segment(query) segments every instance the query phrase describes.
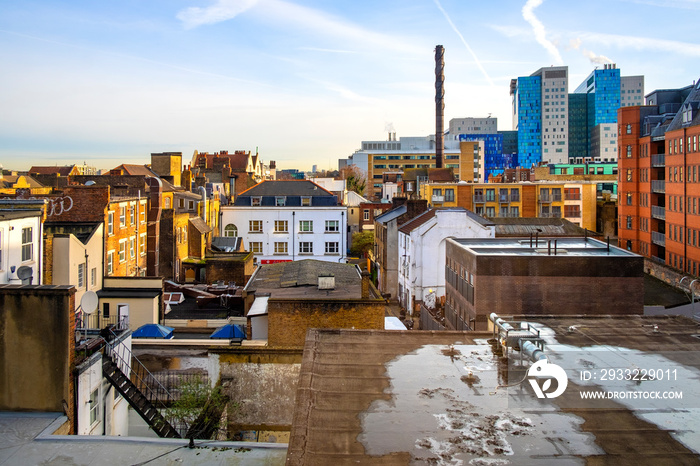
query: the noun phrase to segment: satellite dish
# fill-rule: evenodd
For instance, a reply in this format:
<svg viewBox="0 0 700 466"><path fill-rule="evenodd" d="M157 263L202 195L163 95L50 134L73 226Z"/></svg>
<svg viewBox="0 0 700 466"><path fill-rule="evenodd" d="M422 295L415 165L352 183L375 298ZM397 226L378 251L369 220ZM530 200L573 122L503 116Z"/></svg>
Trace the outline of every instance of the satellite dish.
<svg viewBox="0 0 700 466"><path fill-rule="evenodd" d="M85 186L90 186L95 185L95 181L91 180L90 180L85 183Z"/></svg>
<svg viewBox="0 0 700 466"><path fill-rule="evenodd" d="M20 266L17 270L17 277L21 280L23 285L26 284L31 284L32 282L33 271L31 267L27 266Z"/></svg>
<svg viewBox="0 0 700 466"><path fill-rule="evenodd" d="M98 304L98 299L97 294L93 291L87 291L82 295L80 304L83 311L88 314L92 314L97 308Z"/></svg>

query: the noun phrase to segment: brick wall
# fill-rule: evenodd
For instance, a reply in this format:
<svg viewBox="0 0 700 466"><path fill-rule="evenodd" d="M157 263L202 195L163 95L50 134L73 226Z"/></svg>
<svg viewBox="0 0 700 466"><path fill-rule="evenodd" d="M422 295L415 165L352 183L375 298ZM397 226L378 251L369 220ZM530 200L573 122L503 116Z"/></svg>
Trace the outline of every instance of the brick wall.
<svg viewBox="0 0 700 466"><path fill-rule="evenodd" d="M272 347L288 346L293 347L303 347L308 329L315 328L344 328L367 329L384 329L384 301L376 301L358 300L338 302L334 302L323 300L309 300L305 301L289 300L279 300L269 299L268 304L268 344Z"/></svg>
<svg viewBox="0 0 700 466"><path fill-rule="evenodd" d="M0 410L19 411L40 411L63 412L65 403L75 434L73 371L75 363L75 304L74 300L75 288L71 286L32 286L0 285Z"/></svg>
<svg viewBox="0 0 700 466"><path fill-rule="evenodd" d="M43 284L48 285L53 284L53 246L54 234L44 234L43 256L42 265L43 269L42 274L43 280Z"/></svg>
<svg viewBox="0 0 700 466"><path fill-rule="evenodd" d="M254 254L251 252L245 253L212 254L207 250L206 265L206 276L208 284L221 280L225 282L234 282L238 285L245 285L252 274L254 269L253 260Z"/></svg>

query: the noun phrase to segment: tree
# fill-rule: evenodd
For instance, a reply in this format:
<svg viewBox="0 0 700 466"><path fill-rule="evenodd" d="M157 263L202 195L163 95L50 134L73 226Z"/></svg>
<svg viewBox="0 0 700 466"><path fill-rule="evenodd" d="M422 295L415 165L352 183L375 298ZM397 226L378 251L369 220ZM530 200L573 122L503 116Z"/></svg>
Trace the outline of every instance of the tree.
<svg viewBox="0 0 700 466"><path fill-rule="evenodd" d="M168 414L177 421L177 423L186 427L186 438L196 438L200 439L209 438L217 431L222 413L228 402L228 398L224 393L220 384L212 388L208 381L204 378L198 376L180 384L177 389L179 393L179 398L173 402Z"/></svg>
<svg viewBox="0 0 700 466"><path fill-rule="evenodd" d="M362 196L363 196L366 188L366 175L361 169L354 165L349 165L340 170L340 178L346 180L346 187L349 191L353 191Z"/></svg>
<svg viewBox="0 0 700 466"><path fill-rule="evenodd" d="M373 248L374 244L374 233L371 231L365 231L361 232L357 232L352 234L350 252L352 256L361 257L366 257L367 253Z"/></svg>

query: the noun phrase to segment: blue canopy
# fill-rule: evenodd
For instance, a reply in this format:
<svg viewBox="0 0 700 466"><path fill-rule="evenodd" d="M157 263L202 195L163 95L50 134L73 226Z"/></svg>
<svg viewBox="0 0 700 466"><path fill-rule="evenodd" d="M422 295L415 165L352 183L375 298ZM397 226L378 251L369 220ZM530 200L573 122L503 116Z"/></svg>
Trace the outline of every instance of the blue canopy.
<svg viewBox="0 0 700 466"><path fill-rule="evenodd" d="M237 338L245 339L246 337L245 331L241 325L228 324L218 328L211 334L210 338L230 339Z"/></svg>
<svg viewBox="0 0 700 466"><path fill-rule="evenodd" d="M164 326L159 324L145 324L132 333L132 337L137 338L154 338L173 339L173 328Z"/></svg>

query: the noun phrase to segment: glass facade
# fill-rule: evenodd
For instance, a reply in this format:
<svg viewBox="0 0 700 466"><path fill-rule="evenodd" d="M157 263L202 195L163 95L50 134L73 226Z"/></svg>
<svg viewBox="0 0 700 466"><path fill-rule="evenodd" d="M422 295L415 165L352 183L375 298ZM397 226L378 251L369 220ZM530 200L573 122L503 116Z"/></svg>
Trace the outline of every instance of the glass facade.
<svg viewBox="0 0 700 466"><path fill-rule="evenodd" d="M530 76L517 78L516 100L518 121L518 162L521 167L529 167L533 164L539 163L542 159L542 78L539 76Z"/></svg>
<svg viewBox="0 0 700 466"><path fill-rule="evenodd" d="M586 95L586 113L585 126L586 144L584 157L591 157L592 137L592 129L601 124L617 122L617 111L620 106L620 92L621 86L620 69L610 67L599 70L594 70L588 77L576 90L574 95ZM580 113L573 114L571 107L573 102L577 107L577 112L583 104L580 97L574 97L570 96L569 125L570 145L576 137L576 144L577 150L572 151L570 147L570 159L580 157L579 142L584 129L581 128Z"/></svg>
<svg viewBox="0 0 700 466"><path fill-rule="evenodd" d="M589 133L587 125L587 94L569 94L569 160L588 157L588 143Z"/></svg>

